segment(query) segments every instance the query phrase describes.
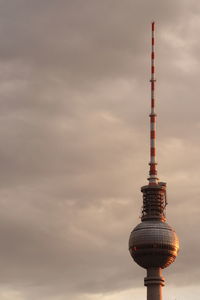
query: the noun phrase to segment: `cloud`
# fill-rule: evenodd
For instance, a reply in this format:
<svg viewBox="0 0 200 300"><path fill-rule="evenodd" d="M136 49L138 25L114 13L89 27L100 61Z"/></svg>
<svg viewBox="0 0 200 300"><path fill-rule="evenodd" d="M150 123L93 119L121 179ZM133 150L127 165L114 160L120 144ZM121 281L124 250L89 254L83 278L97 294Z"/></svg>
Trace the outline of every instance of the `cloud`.
<svg viewBox="0 0 200 300"><path fill-rule="evenodd" d="M160 178L168 182L169 205L167 209L169 222L177 231L181 240L181 251L176 263L165 271L168 283L188 287L198 283L199 273L198 248L199 208L198 201L199 197L198 176L200 169L198 164L199 156L199 47L197 38L200 28L198 14L200 7L196 1L128 1L111 0L105 1L47 1L17 0L13 3L1 0L0 5L0 106L0 135L1 139L0 154L0 235L1 239L0 252L1 271L0 276L2 299L38 299L42 300L83 299L110 299L136 293L142 297L141 287L145 273L131 261L127 247L129 234L134 226L140 222L139 216L142 199L139 186L145 184L148 173L149 80L150 22L155 18L157 26L157 55L156 59L158 128L158 157Z"/></svg>

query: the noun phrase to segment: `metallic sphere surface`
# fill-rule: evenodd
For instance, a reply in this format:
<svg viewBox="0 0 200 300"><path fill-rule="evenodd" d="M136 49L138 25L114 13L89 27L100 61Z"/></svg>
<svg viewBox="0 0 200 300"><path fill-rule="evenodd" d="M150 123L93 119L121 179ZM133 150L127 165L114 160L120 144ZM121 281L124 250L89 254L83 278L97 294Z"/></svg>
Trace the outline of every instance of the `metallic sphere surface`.
<svg viewBox="0 0 200 300"><path fill-rule="evenodd" d="M147 220L149 221L144 221L137 225L131 233L129 241L129 250L132 257L137 264L144 268L157 267L164 268L168 266L173 263L178 253L179 249L179 241L177 236L174 230L167 223L157 220Z"/></svg>

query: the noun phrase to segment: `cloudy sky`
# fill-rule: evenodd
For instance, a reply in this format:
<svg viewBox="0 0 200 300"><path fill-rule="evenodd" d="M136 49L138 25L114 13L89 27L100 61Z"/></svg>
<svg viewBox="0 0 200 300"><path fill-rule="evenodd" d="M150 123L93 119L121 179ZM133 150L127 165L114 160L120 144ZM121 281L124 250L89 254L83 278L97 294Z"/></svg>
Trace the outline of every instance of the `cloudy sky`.
<svg viewBox="0 0 200 300"><path fill-rule="evenodd" d="M200 186L199 182L200 162L200 2L196 0L56 0L0 0L0 182L0 300L144 300L146 293L143 283L145 271L133 263L128 251L128 240L130 232L140 221L139 217L142 200L140 187L147 183L149 155L150 65L150 22L156 20L157 55L156 60L158 131L158 164L160 180L168 183L168 203L167 214L169 224L176 229L181 241L181 250L176 262L163 272L167 285L164 289L165 299L174 300L198 299L200 292L200 233Z"/></svg>

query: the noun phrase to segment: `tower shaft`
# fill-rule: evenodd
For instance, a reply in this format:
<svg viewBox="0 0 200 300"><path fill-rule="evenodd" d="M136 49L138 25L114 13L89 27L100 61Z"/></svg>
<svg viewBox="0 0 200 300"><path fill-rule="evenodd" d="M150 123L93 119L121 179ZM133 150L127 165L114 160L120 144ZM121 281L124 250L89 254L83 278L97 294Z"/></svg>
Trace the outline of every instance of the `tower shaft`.
<svg viewBox="0 0 200 300"><path fill-rule="evenodd" d="M161 268L151 268L147 269L147 277L145 277L144 282L145 286L147 286L147 300L162 300L162 288L164 285L164 279L161 275Z"/></svg>

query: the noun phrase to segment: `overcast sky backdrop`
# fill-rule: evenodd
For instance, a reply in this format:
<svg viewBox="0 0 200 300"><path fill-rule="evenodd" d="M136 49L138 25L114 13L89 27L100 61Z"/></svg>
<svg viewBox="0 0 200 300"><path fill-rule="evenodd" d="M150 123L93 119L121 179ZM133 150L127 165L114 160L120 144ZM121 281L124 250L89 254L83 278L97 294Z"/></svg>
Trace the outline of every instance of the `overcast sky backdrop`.
<svg viewBox="0 0 200 300"><path fill-rule="evenodd" d="M168 203L167 214L169 224L175 228L181 240L181 252L175 263L164 271L167 285L164 289L165 299L172 300L200 299L200 182L200 2L196 0L41 0L0 0L0 296L0 300L145 300L146 292L143 282L145 271L133 263L128 251L128 240L130 232L140 221L139 217L142 201L140 187L147 183L149 154L150 68L150 22L156 20L156 58L158 133L158 168L160 180L168 183Z"/></svg>

